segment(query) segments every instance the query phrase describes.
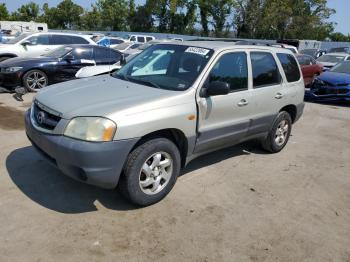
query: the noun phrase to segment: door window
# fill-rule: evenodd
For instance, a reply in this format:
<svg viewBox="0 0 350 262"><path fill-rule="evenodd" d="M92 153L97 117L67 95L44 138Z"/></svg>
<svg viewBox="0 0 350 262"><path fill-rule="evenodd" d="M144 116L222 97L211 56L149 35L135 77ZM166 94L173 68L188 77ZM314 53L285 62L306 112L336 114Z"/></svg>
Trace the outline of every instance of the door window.
<svg viewBox="0 0 350 262"><path fill-rule="evenodd" d="M253 84L254 88L259 88L267 86L276 85L281 83L281 76L277 66L276 62L271 53L265 52L252 52L251 57L253 77Z"/></svg>
<svg viewBox="0 0 350 262"><path fill-rule="evenodd" d="M292 55L283 53L278 53L277 56L281 63L286 76L288 82L294 82L299 81L301 77L297 61L295 59ZM312 65L312 61L313 60L309 59L309 65Z"/></svg>
<svg viewBox="0 0 350 262"><path fill-rule="evenodd" d="M80 48L75 48L73 52L71 53L74 57L75 60L81 60L79 59L89 60L93 60L92 48L82 48L78 47Z"/></svg>
<svg viewBox="0 0 350 262"><path fill-rule="evenodd" d="M97 63L109 64L113 64L119 61L121 57L120 53L109 48L98 47L94 47L94 51L95 59Z"/></svg>
<svg viewBox="0 0 350 262"><path fill-rule="evenodd" d="M50 44L53 45L63 45L72 44L72 40L70 36L66 35L51 35Z"/></svg>
<svg viewBox="0 0 350 262"><path fill-rule="evenodd" d="M71 38L72 44L89 44L89 42L85 39L81 37L77 36L70 36Z"/></svg>
<svg viewBox="0 0 350 262"><path fill-rule="evenodd" d="M144 37L137 37L137 42L145 42L145 41Z"/></svg>
<svg viewBox="0 0 350 262"><path fill-rule="evenodd" d="M151 37L146 37L146 40L147 42L153 40L153 38Z"/></svg>
<svg viewBox="0 0 350 262"><path fill-rule="evenodd" d="M32 45L49 45L49 39L48 35L36 35L38 36L33 36L28 39L28 40L31 44Z"/></svg>
<svg viewBox="0 0 350 262"><path fill-rule="evenodd" d="M224 54L215 65L210 73L209 78L209 83L216 81L218 81L229 83L231 92L246 90L248 89L248 76L247 61L247 57L246 53L242 52L237 52L233 53Z"/></svg>

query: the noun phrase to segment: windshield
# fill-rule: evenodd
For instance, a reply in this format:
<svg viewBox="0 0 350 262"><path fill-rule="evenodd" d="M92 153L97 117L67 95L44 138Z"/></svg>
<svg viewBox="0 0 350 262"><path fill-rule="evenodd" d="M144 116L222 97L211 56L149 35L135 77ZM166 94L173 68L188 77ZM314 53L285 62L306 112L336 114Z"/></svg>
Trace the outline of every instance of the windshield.
<svg viewBox="0 0 350 262"><path fill-rule="evenodd" d="M161 44L163 45L153 45L135 57L112 76L125 80L159 88L177 91L187 90L197 78L210 59L214 51L210 49L201 48L179 45Z"/></svg>
<svg viewBox="0 0 350 262"><path fill-rule="evenodd" d="M114 49L119 50L123 50L127 48L132 45L133 45L133 43L127 42L126 43L122 43L118 45L115 47L114 48Z"/></svg>
<svg viewBox="0 0 350 262"><path fill-rule="evenodd" d="M19 42L30 35L31 34L22 34L17 37L12 39L11 39L4 44L15 44Z"/></svg>
<svg viewBox="0 0 350 262"><path fill-rule="evenodd" d="M61 47L55 49L50 52L47 53L41 56L47 57L58 58L60 58L64 56L73 50L73 48L65 46Z"/></svg>
<svg viewBox="0 0 350 262"><path fill-rule="evenodd" d="M342 62L338 64L331 69L330 72L343 73L350 74L350 62Z"/></svg>
<svg viewBox="0 0 350 262"><path fill-rule="evenodd" d="M345 56L337 55L324 55L320 57L316 60L319 62L325 62L334 63L338 63L344 60L345 58Z"/></svg>

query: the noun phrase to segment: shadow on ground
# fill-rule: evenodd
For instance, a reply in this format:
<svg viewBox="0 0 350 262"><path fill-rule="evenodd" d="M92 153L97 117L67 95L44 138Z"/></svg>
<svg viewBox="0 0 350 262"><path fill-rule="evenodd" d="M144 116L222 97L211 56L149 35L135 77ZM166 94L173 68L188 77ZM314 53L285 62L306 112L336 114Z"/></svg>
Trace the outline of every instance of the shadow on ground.
<svg viewBox="0 0 350 262"><path fill-rule="evenodd" d="M97 199L105 208L121 211L137 209L138 207L130 204L120 196L116 190L105 190L78 182L64 175L40 156L33 147L24 147L14 151L6 158L6 166L10 177L19 189L29 198L42 206L55 211L63 213L83 213L85 212L98 211L94 203ZM250 154L250 153L259 154L264 152L258 149L257 144L253 141L223 150L222 150L203 156L192 161L183 171L181 175L186 175L194 170L208 166L236 156Z"/></svg>

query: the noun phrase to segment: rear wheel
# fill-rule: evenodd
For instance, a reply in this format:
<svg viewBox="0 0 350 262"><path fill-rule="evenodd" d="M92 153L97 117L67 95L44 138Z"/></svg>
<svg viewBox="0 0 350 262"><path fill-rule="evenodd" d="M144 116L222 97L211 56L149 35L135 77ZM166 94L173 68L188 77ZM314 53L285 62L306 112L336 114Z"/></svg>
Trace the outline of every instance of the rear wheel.
<svg viewBox="0 0 350 262"><path fill-rule="evenodd" d="M292 122L290 114L287 112L283 111L281 112L280 112L275 121L268 135L262 142L262 147L267 151L272 153L276 153L280 151L284 148L287 143L289 139L292 127Z"/></svg>
<svg viewBox="0 0 350 262"><path fill-rule="evenodd" d="M36 69L32 70L31 70L24 74L23 78L23 82L24 86L28 91L32 92L36 92L40 90L42 88L48 85L48 78L46 74L43 71Z"/></svg>
<svg viewBox="0 0 350 262"><path fill-rule="evenodd" d="M166 196L170 192L174 185L181 168L180 154L176 145L168 139L162 138L155 138L139 146L131 152L128 158L124 173L120 180L118 186L121 192L127 199L135 204L142 206L147 206L158 202Z"/></svg>

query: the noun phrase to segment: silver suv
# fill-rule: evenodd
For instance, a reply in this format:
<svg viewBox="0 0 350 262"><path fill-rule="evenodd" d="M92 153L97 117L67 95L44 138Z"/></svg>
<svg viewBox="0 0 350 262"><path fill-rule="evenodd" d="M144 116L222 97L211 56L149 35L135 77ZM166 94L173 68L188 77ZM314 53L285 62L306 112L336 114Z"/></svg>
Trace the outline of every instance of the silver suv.
<svg viewBox="0 0 350 262"><path fill-rule="evenodd" d="M260 139L264 149L275 154L283 149L288 141L293 124L299 119L303 111L304 85L299 66L292 52L286 49L263 46L235 45L231 43L211 42L184 42L182 43L165 43L152 46L137 56L111 76L100 76L54 85L39 92L26 116L26 132L33 145L65 174L78 180L105 188L115 188L117 184L124 196L134 203L145 206L158 202L167 195L174 185L182 167L194 158L206 153L251 139Z"/></svg>

